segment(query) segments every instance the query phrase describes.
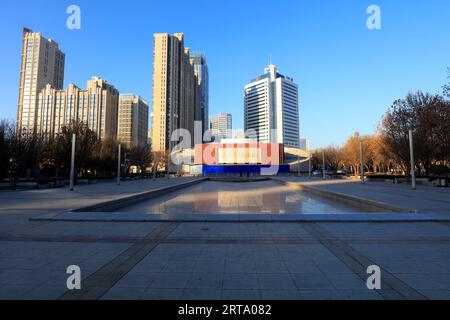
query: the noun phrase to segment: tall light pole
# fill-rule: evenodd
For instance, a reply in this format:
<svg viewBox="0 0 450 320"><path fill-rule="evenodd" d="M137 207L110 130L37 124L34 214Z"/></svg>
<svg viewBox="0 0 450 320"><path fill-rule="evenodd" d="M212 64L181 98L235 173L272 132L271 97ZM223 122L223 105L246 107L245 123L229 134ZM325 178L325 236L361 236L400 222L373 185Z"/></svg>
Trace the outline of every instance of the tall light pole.
<svg viewBox="0 0 450 320"><path fill-rule="evenodd" d="M154 152L154 157L153 172L153 179L155 182L156 178L157 164L157 154L158 153Z"/></svg>
<svg viewBox="0 0 450 320"><path fill-rule="evenodd" d="M360 144L360 156L361 174L361 184L365 184L365 169L363 155L363 143L362 139L359 140Z"/></svg>
<svg viewBox="0 0 450 320"><path fill-rule="evenodd" d="M414 153L413 136L413 131L411 130L409 130L409 134L410 152L411 170L412 185L412 189L415 190L416 190L416 184L415 165Z"/></svg>
<svg viewBox="0 0 450 320"><path fill-rule="evenodd" d="M312 169L311 162L312 162L311 158L312 156L310 152L309 157L309 162L308 160L309 164L309 170L308 168L309 172L309 178L311 178L312 174Z"/></svg>
<svg viewBox="0 0 450 320"><path fill-rule="evenodd" d="M120 179L121 173L121 144L119 144L118 147L118 159L117 176L117 185L120 185L121 183L121 177Z"/></svg>
<svg viewBox="0 0 450 320"><path fill-rule="evenodd" d="M73 134L72 137L72 143L71 158L71 162L70 181L70 191L74 191L74 187L75 171L75 159L76 141L76 134Z"/></svg>
<svg viewBox="0 0 450 320"><path fill-rule="evenodd" d="M298 177L302 176L301 175L300 160L300 155L298 155L298 160L297 158L298 162L297 161L298 168Z"/></svg>
<svg viewBox="0 0 450 320"><path fill-rule="evenodd" d="M323 158L323 180L326 180L326 175L325 160L325 153L324 151L322 152Z"/></svg>
<svg viewBox="0 0 450 320"><path fill-rule="evenodd" d="M172 153L171 149L169 149L167 155L167 159L166 163L167 167L167 179L170 179L170 169L171 157Z"/></svg>

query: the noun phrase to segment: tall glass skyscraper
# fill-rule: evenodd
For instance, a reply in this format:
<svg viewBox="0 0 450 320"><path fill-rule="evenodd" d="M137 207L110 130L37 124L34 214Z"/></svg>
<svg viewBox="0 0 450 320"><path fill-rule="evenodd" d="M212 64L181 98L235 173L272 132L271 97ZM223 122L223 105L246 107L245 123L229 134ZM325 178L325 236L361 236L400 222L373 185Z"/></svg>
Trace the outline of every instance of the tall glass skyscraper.
<svg viewBox="0 0 450 320"><path fill-rule="evenodd" d="M201 94L200 98L201 112L201 119L203 123L203 134L208 130L209 124L209 73L207 64L205 56L202 54L193 54L191 57L193 61L194 69L196 75L199 82Z"/></svg>

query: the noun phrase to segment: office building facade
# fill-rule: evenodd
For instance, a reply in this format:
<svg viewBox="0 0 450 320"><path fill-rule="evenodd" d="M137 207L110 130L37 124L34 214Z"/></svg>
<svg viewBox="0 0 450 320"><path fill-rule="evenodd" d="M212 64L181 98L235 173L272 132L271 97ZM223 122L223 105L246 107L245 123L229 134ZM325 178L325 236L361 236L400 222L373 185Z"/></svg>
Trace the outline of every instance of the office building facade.
<svg viewBox="0 0 450 320"><path fill-rule="evenodd" d="M299 108L298 85L294 83L293 79L282 75L278 72L277 67L273 65L269 65L265 70L264 74L254 80L244 88L244 113L245 131L250 131L259 142L274 143L282 144L288 147L298 148L300 144L300 131Z"/></svg>
<svg viewBox="0 0 450 320"><path fill-rule="evenodd" d="M216 142L220 142L220 140L224 139L228 139L232 138L232 115L227 113L220 113L219 115L213 116L211 118L211 125L210 125L212 137L213 135L216 139L215 143Z"/></svg>
<svg viewBox="0 0 450 320"><path fill-rule="evenodd" d="M56 89L62 89L64 85L64 75L65 55L59 48L58 44L53 40L44 38L40 32L35 32L25 28L23 31L22 42L21 70L20 74L19 95L17 121L17 132L19 136L35 134L38 119L37 112L37 101L39 92L47 86L45 85L50 85Z"/></svg>
<svg viewBox="0 0 450 320"><path fill-rule="evenodd" d="M148 141L148 123L149 107L148 102L141 97L133 94L121 94L119 100L118 123L118 140L120 142L128 147L140 145L146 145Z"/></svg>

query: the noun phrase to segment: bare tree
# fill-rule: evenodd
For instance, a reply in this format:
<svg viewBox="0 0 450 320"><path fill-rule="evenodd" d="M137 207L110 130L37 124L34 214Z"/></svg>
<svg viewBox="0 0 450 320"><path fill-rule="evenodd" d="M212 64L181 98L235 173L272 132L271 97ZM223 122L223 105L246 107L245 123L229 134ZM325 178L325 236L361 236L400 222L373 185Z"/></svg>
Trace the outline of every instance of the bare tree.
<svg viewBox="0 0 450 320"><path fill-rule="evenodd" d="M149 162L149 156L150 158L149 149L144 145L142 144L131 146L129 159L130 161L130 165L139 167L142 175L145 175L146 167Z"/></svg>
<svg viewBox="0 0 450 320"><path fill-rule="evenodd" d="M360 141L364 142L363 143L363 160L366 167L369 165L372 158L372 147L370 142L371 138L370 136L362 136L357 132L350 137L345 144L342 149L342 156L344 160L346 166L350 167L356 176L360 175L361 169L361 154Z"/></svg>
<svg viewBox="0 0 450 320"><path fill-rule="evenodd" d="M449 130L449 104L440 96L419 92L415 93L411 93L404 99L395 101L392 107L383 118L381 128L381 133L391 155L407 174L410 172L409 130L413 131L415 153L418 165L417 169L423 168L426 174L433 162L440 158L445 158L448 153Z"/></svg>

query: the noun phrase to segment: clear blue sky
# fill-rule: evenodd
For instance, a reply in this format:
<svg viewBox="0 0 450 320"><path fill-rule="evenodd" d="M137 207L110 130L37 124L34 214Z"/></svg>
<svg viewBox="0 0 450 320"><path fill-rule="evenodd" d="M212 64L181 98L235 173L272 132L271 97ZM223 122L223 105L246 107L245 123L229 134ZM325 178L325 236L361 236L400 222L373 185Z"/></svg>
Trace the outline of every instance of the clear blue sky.
<svg viewBox="0 0 450 320"><path fill-rule="evenodd" d="M36 31L41 31L45 37L55 39L66 54L65 86L72 82L83 88L87 79L94 75L102 76L124 93L134 92L151 101L152 89L152 61L153 33L166 32L184 32L187 46L206 55L210 72L210 115L225 111L233 113L235 127L243 127L243 86L262 72L269 61L269 52L282 73L293 77L300 87L301 113L301 136L310 139L313 147L343 143L356 129L364 134L373 132L381 117L394 100L405 96L409 90L422 89L433 93L438 92L446 80L446 69L450 64L450 2L446 0L415 1L399 0L318 0L199 0L195 1L173 0L133 0L123 1L73 0L21 1L3 0L0 15L0 32L3 45L0 55L1 118L15 119L18 93L22 28L26 26ZM380 5L382 12L382 31L369 31L366 27L366 8L372 4ZM80 5L82 13L82 29L71 31L66 28L66 7L71 4Z"/></svg>

